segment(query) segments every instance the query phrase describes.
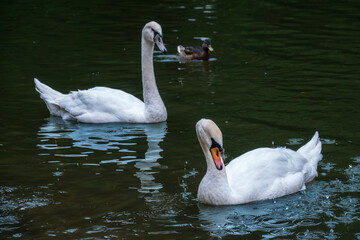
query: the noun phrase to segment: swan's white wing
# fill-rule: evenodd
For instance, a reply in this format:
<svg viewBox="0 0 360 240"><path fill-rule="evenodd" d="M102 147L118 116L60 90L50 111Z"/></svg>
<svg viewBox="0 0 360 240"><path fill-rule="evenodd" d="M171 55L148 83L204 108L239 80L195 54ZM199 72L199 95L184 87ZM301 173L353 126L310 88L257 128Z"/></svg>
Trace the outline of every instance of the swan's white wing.
<svg viewBox="0 0 360 240"><path fill-rule="evenodd" d="M117 122L138 122L145 121L145 104L140 100L132 95L120 90L103 87L96 87L88 90L84 90L74 91L57 100L57 104L68 113L73 118L81 122L92 123Z"/></svg>
<svg viewBox="0 0 360 240"><path fill-rule="evenodd" d="M272 148L259 148L246 153L231 161L226 167L229 184L234 191L242 196L247 195L248 198L257 200L277 197L293 193L302 189L305 187L305 175L312 171L307 160L302 156L293 150L282 148L270 149Z"/></svg>

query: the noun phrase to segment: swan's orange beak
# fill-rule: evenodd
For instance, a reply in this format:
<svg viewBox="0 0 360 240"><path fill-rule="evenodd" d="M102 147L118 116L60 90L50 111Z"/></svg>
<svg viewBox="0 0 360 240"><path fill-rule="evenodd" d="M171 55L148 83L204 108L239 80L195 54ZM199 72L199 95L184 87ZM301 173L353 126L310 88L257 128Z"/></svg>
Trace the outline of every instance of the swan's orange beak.
<svg viewBox="0 0 360 240"><path fill-rule="evenodd" d="M210 149L211 154L214 161L215 165L218 170L222 170L223 169L223 165L221 157L221 153L218 147L214 147Z"/></svg>

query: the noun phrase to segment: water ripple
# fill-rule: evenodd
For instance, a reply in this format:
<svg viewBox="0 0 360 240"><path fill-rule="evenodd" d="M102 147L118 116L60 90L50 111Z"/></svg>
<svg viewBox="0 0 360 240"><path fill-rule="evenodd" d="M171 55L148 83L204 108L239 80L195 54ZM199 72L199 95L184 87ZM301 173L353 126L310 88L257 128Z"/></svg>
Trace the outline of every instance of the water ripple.
<svg viewBox="0 0 360 240"><path fill-rule="evenodd" d="M333 180L329 182L317 181L309 185L307 190L299 193L277 199L258 202L236 206L211 207L204 205L199 205L200 212L199 217L202 221L202 227L211 233L211 235L220 237L227 235L245 235L253 232L260 231L266 233L261 237L268 238L290 237L301 228L308 227L312 227L312 229L322 228L319 219L326 222L328 227L328 232L319 231L319 232L314 231L306 233L297 234L305 239L320 238L331 235L336 235L333 230L338 225L352 225L357 223L360 219L358 213L360 209L359 200L351 194L359 191L360 185L360 165L348 167L343 174L349 178L345 181ZM337 193L341 193L343 197L339 197Z"/></svg>

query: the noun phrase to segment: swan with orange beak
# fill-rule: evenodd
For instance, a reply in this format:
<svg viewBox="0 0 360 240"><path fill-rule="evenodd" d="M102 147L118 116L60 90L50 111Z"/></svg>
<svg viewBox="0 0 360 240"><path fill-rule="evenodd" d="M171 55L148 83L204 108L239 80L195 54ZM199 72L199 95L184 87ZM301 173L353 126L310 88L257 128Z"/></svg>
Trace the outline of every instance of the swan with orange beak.
<svg viewBox="0 0 360 240"><path fill-rule="evenodd" d="M316 132L310 141L296 151L284 148L258 148L248 152L234 159L225 166L221 154L223 151L223 143L222 134L219 128L212 120L206 119L201 119L196 125L197 136L206 159L207 165L207 171L200 184L198 190L198 199L200 203L215 205L229 205L240 204L255 201L275 198L294 193L305 189L305 183L309 182L317 176L317 164L322 159L321 148L321 142L319 138L318 132Z"/></svg>

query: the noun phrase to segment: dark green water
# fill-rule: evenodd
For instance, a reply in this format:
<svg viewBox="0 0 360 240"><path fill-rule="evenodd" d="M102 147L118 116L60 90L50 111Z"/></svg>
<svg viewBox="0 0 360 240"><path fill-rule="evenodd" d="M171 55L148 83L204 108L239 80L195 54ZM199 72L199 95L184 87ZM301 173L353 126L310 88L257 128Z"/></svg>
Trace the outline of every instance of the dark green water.
<svg viewBox="0 0 360 240"><path fill-rule="evenodd" d="M85 1L5 1L0 2L1 39L0 126L0 239L217 239L360 239L359 216L360 156L360 5L357 1L237 1ZM204 117L213 119L223 131L227 161L256 147L286 146L296 150L318 130L323 144L323 158L318 168L319 176L302 192L281 198L238 206L214 207L198 205L196 197L198 185L206 171L205 160L195 134L195 122ZM154 19L161 24L168 53L164 55L158 52L153 56L158 87L167 108L169 117L166 123L150 125L110 124L79 124L50 117L47 108L34 89L34 77L62 92L99 86L118 88L142 98L140 62L140 48L141 30L145 23ZM200 37L210 37L215 50L212 61L181 63L175 58L176 46L201 44Z"/></svg>

